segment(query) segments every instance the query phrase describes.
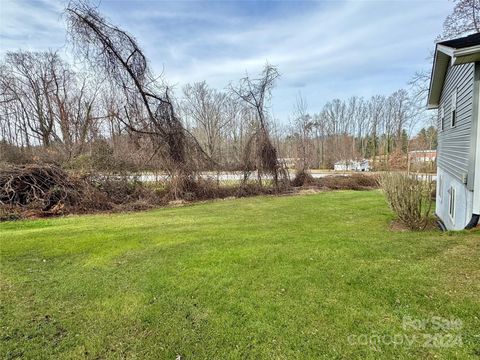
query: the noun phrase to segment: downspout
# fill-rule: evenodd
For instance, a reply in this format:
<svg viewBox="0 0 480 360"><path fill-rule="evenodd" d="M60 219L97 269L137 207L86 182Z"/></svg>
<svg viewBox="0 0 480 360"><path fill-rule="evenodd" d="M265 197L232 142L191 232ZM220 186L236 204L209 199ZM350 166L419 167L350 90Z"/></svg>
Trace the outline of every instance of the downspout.
<svg viewBox="0 0 480 360"><path fill-rule="evenodd" d="M467 225L466 225L465 229L471 229L477 226L479 222L480 218L480 103L479 99L480 95L480 80L479 82L480 74L480 63L475 63L475 70L477 74L476 79L476 83L474 89L474 97L476 93L476 119L471 119L476 121L476 136L475 143L471 145L475 147L474 174L473 201L472 215L471 219Z"/></svg>
<svg viewBox="0 0 480 360"><path fill-rule="evenodd" d="M465 229L471 229L477 226L479 222L480 218L480 130L479 115L477 111L477 137L475 157L475 169L474 182L473 199L473 203L472 216L470 222L466 225Z"/></svg>

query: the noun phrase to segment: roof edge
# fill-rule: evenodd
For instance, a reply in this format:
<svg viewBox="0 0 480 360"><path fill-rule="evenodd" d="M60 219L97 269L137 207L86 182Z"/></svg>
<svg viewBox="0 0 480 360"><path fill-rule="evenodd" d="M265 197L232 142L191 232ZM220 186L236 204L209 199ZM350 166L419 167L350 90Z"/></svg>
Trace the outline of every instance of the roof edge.
<svg viewBox="0 0 480 360"><path fill-rule="evenodd" d="M427 109L433 109L438 108L443 87L445 80L448 67L462 64L480 61L480 33L471 34L471 35L455 39L439 42L435 45L435 51L430 80L429 88L427 98Z"/></svg>

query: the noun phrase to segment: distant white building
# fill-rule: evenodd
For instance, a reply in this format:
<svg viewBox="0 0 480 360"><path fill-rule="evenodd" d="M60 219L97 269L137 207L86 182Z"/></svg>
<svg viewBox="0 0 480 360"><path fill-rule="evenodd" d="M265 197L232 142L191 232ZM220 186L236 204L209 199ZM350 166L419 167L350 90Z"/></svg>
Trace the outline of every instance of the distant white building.
<svg viewBox="0 0 480 360"><path fill-rule="evenodd" d="M409 153L409 157L412 162L419 163L426 163L430 162L434 163L436 160L436 150L416 150L414 151L410 151Z"/></svg>
<svg viewBox="0 0 480 360"><path fill-rule="evenodd" d="M369 161L364 159L359 161L355 160L345 160L337 162L334 165L334 170L337 171L356 171L363 172L370 171L369 162Z"/></svg>
<svg viewBox="0 0 480 360"><path fill-rule="evenodd" d="M354 164L353 166L353 161L339 161L334 164L334 170L337 171L353 171Z"/></svg>

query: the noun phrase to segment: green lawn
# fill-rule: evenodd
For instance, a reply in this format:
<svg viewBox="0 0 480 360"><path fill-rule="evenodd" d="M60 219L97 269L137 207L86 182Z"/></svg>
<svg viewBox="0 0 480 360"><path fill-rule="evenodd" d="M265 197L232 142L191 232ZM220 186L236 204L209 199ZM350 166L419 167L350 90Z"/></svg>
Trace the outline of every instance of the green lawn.
<svg viewBox="0 0 480 360"><path fill-rule="evenodd" d="M178 208L167 208L139 213L81 216L0 224L1 264L1 358L29 358L154 359L213 359L414 358L477 359L480 355L480 233L395 232L388 229L393 216L378 191L355 192L345 191L286 197L261 197L219 201ZM449 328L437 329L435 324L446 319L463 321ZM405 319L427 320L415 326L401 326Z"/></svg>

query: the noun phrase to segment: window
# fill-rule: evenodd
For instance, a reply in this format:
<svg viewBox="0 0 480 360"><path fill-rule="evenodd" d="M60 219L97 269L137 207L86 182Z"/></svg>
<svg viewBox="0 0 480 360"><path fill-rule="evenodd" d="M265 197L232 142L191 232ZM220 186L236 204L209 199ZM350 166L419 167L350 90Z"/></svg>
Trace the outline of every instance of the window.
<svg viewBox="0 0 480 360"><path fill-rule="evenodd" d="M454 220L455 214L455 188L451 187L449 190L449 214L452 220Z"/></svg>
<svg viewBox="0 0 480 360"><path fill-rule="evenodd" d="M444 129L444 121L445 115L444 106L442 105L440 109L440 130L443 131Z"/></svg>
<svg viewBox="0 0 480 360"><path fill-rule="evenodd" d="M452 94L451 103L451 127L455 127L457 118L456 120L457 111L456 113L457 107L457 90L455 89Z"/></svg>

